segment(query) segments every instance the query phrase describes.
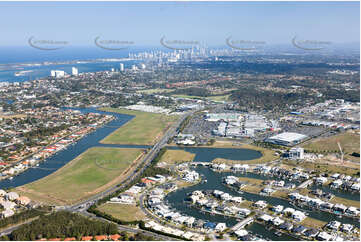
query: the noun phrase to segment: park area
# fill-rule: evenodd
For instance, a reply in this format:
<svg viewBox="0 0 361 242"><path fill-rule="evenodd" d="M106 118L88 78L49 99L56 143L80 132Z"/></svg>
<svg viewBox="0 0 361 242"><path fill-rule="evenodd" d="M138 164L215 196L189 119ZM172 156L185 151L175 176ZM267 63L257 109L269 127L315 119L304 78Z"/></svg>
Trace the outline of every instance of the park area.
<svg viewBox="0 0 361 242"><path fill-rule="evenodd" d="M16 191L31 198L33 200L53 205L66 205L78 203L119 183L128 177L136 167L137 163L140 161L144 151L140 149L122 148L111 148L95 147L89 149L52 174L44 178L26 185L16 188Z"/></svg>
<svg viewBox="0 0 361 242"><path fill-rule="evenodd" d="M101 143L108 144L122 144L145 145L153 145L157 139L161 137L166 131L178 118L178 116L153 113L112 108L104 108L100 110L106 111L113 112L136 116L134 118L101 141Z"/></svg>

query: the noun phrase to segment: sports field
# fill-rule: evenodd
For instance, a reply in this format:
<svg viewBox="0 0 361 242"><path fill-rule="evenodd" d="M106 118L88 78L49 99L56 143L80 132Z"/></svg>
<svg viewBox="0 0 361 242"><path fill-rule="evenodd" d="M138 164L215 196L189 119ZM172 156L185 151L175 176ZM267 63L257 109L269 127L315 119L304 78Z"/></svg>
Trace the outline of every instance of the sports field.
<svg viewBox="0 0 361 242"><path fill-rule="evenodd" d="M118 129L101 141L101 143L110 144L123 144L146 145L150 145L154 144L157 139L160 138L171 125L173 123L179 118L178 116L153 113L112 108L104 108L100 110L132 115L136 116L127 123Z"/></svg>
<svg viewBox="0 0 361 242"><path fill-rule="evenodd" d="M44 178L29 184L16 188L16 191L29 197L33 200L56 205L65 205L74 204L105 190L111 186L119 183L124 179L135 169L135 165L141 158L143 151L139 149L107 148L99 147L95 147L88 150L52 174Z"/></svg>

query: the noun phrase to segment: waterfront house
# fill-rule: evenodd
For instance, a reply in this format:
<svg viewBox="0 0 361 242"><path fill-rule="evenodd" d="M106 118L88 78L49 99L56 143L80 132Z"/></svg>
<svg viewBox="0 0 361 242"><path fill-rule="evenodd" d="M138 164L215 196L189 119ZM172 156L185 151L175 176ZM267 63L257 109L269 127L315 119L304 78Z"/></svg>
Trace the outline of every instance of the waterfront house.
<svg viewBox="0 0 361 242"><path fill-rule="evenodd" d="M359 183L355 183L351 186L351 190L356 191L360 191L360 184Z"/></svg>
<svg viewBox="0 0 361 242"><path fill-rule="evenodd" d="M304 236L312 238L316 237L316 236L319 232L318 230L314 228L309 228L311 229L307 229L304 233L303 232Z"/></svg>
<svg viewBox="0 0 361 242"><path fill-rule="evenodd" d="M236 164L232 166L231 169L232 170L236 172L245 172L249 169L249 165L245 164Z"/></svg>
<svg viewBox="0 0 361 242"><path fill-rule="evenodd" d="M251 210L244 208L240 208L238 212L238 214L242 217L247 217L251 212Z"/></svg>
<svg viewBox="0 0 361 242"><path fill-rule="evenodd" d="M338 213L345 213L347 209L347 207L345 205L341 204L337 204L333 206L333 210Z"/></svg>
<svg viewBox="0 0 361 242"><path fill-rule="evenodd" d="M277 213L281 213L283 211L284 207L285 206L279 205L272 207L271 210Z"/></svg>
<svg viewBox="0 0 361 242"><path fill-rule="evenodd" d="M241 239L247 235L248 235L248 234L247 230L241 229L237 230L233 233L240 239Z"/></svg>
<svg viewBox="0 0 361 242"><path fill-rule="evenodd" d="M352 206L348 208L345 213L352 216L358 216L360 213L359 209L355 208L357 207L352 207Z"/></svg>
<svg viewBox="0 0 361 242"><path fill-rule="evenodd" d="M196 204L202 206L206 205L209 201L208 199L204 198L202 199L200 199L196 201Z"/></svg>
<svg viewBox="0 0 361 242"><path fill-rule="evenodd" d="M322 185L327 182L327 178L325 177L319 177L315 178L315 183L318 185Z"/></svg>
<svg viewBox="0 0 361 242"><path fill-rule="evenodd" d="M216 223L210 222L206 222L205 224L204 222L203 228L209 230L214 230L216 227L217 226Z"/></svg>
<svg viewBox="0 0 361 242"><path fill-rule="evenodd" d="M342 180L338 179L334 181L329 185L333 188L337 188L336 189L340 187L342 184L343 183Z"/></svg>
<svg viewBox="0 0 361 242"><path fill-rule="evenodd" d="M214 189L213 194L216 198L220 198L223 193L224 195L224 192L219 190L215 190Z"/></svg>
<svg viewBox="0 0 361 242"><path fill-rule="evenodd" d="M232 185L238 182L238 178L234 176L226 176L228 177L224 178L224 183L228 185Z"/></svg>
<svg viewBox="0 0 361 242"><path fill-rule="evenodd" d="M233 197L232 196L231 201L237 203L242 203L243 202L243 198L241 197Z"/></svg>
<svg viewBox="0 0 361 242"><path fill-rule="evenodd" d="M341 228L339 229L344 232L349 233L353 230L354 226L350 224L342 224Z"/></svg>
<svg viewBox="0 0 361 242"><path fill-rule="evenodd" d="M267 187L263 189L262 189L260 193L262 195L267 195L268 196L275 192L275 190Z"/></svg>
<svg viewBox="0 0 361 242"><path fill-rule="evenodd" d="M342 224L338 221L332 221L330 222L326 225L329 229L334 230L338 230L341 225Z"/></svg>
<svg viewBox="0 0 361 242"><path fill-rule="evenodd" d="M329 241L333 240L334 237L330 234L329 234L326 232L323 231L319 233L316 237L317 240L325 241Z"/></svg>
<svg viewBox="0 0 361 242"><path fill-rule="evenodd" d="M223 193L220 197L220 199L224 201L228 201L232 199L232 196L231 195L227 193Z"/></svg>
<svg viewBox="0 0 361 242"><path fill-rule="evenodd" d="M331 209L334 207L334 204L327 202L325 202L321 204L321 208L324 209L330 210Z"/></svg>
<svg viewBox="0 0 361 242"><path fill-rule="evenodd" d="M267 207L267 205L266 201L260 200L256 202L253 204L253 206L258 208L263 209L266 207Z"/></svg>
<svg viewBox="0 0 361 242"><path fill-rule="evenodd" d="M258 219L265 222L271 222L274 218L271 216L267 214L264 214L260 216L259 215Z"/></svg>
<svg viewBox="0 0 361 242"><path fill-rule="evenodd" d="M334 179L338 179L340 175L339 173L336 173L332 175L331 178Z"/></svg>
<svg viewBox="0 0 361 242"><path fill-rule="evenodd" d="M282 224L278 227L283 230L289 231L293 228L293 224L289 222L286 222Z"/></svg>
<svg viewBox="0 0 361 242"><path fill-rule="evenodd" d="M275 226L278 226L284 223L285 221L278 217L277 217L273 219L272 222Z"/></svg>
<svg viewBox="0 0 361 242"><path fill-rule="evenodd" d="M283 180L279 180L281 181L275 181L273 185L273 186L280 187L284 187L285 183Z"/></svg>
<svg viewBox="0 0 361 242"><path fill-rule="evenodd" d="M297 210L292 213L292 218L299 222L303 221L307 216L302 212Z"/></svg>
<svg viewBox="0 0 361 242"><path fill-rule="evenodd" d="M292 229L292 232L296 234L301 234L303 233L308 229L302 225L299 225L295 227Z"/></svg>
<svg viewBox="0 0 361 242"><path fill-rule="evenodd" d="M223 230L227 229L227 227L225 223L218 223L215 228L215 231L220 232L225 231Z"/></svg>
<svg viewBox="0 0 361 242"><path fill-rule="evenodd" d="M189 227L193 227L194 221L195 223L195 218L193 217L188 217L184 222L184 224L188 226Z"/></svg>
<svg viewBox="0 0 361 242"><path fill-rule="evenodd" d="M295 209L288 207L284 209L282 213L286 215L292 215L295 211Z"/></svg>

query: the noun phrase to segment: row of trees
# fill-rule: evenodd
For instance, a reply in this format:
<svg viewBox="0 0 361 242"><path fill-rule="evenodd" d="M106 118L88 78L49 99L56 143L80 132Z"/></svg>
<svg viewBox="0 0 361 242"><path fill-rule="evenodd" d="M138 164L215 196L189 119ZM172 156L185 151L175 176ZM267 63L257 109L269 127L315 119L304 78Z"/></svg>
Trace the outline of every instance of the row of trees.
<svg viewBox="0 0 361 242"><path fill-rule="evenodd" d="M59 211L61 212L56 212L49 215L41 215L40 218L28 224L23 225L19 228L11 233L9 237L10 240L25 241L34 240L44 238L56 238L75 237L80 241L82 236L88 236L116 234L118 233L118 229L115 224L96 220L89 219L81 215L65 211Z"/></svg>

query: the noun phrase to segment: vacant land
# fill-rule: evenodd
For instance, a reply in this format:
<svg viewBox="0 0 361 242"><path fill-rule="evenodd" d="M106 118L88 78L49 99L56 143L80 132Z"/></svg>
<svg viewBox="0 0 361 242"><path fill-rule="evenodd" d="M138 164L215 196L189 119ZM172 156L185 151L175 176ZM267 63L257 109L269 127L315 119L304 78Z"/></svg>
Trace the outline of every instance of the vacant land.
<svg viewBox="0 0 361 242"><path fill-rule="evenodd" d="M337 142L339 142L340 143L344 153L345 153L345 159L350 159L354 161L360 161L359 157L350 156L353 152L360 153L360 137L359 135L352 132L348 132L346 133L345 133L326 138L321 138L314 141L305 145L304 146L305 149L314 152L322 153L323 152L339 152L339 148Z"/></svg>
<svg viewBox="0 0 361 242"><path fill-rule="evenodd" d="M178 119L178 116L173 116L162 114L153 113L121 109L111 108L104 108L100 110L112 112L122 113L123 114L134 115L135 117L127 123L118 129L101 141L101 143L110 144L125 144L146 145L150 145L154 144L157 139L161 137L170 126L173 123Z"/></svg>
<svg viewBox="0 0 361 242"><path fill-rule="evenodd" d="M360 201L351 200L335 196L336 197L334 197L329 201L336 204L339 203L344 205L348 207L351 206L355 207L360 208Z"/></svg>
<svg viewBox="0 0 361 242"><path fill-rule="evenodd" d="M19 192L30 197L31 199L50 204L62 205L73 204L105 190L111 186L119 183L129 175L134 170L142 155L143 151L139 149L129 149L96 147L88 150L52 174L44 178L16 189Z"/></svg>
<svg viewBox="0 0 361 242"><path fill-rule="evenodd" d="M321 228L323 228L327 223L327 222L312 218L308 217L306 218L300 223L306 227Z"/></svg>
<svg viewBox="0 0 361 242"><path fill-rule="evenodd" d="M349 175L353 176L357 175L360 170L359 168L353 168L342 166L332 165L313 162L304 162L306 161L300 162L288 160L283 160L282 163L284 168L295 168L293 167L303 168L310 171L313 170L322 173L327 173L333 175L331 174L337 173Z"/></svg>
<svg viewBox="0 0 361 242"><path fill-rule="evenodd" d="M160 160L160 162L164 162L168 164L173 164L182 163L184 162L193 161L195 154L181 150L173 150L167 149L165 153L162 156Z"/></svg>
<svg viewBox="0 0 361 242"><path fill-rule="evenodd" d="M106 203L97 208L97 209L102 212L106 213L113 216L113 217L123 221L130 222L130 221L141 220L145 218L145 214L142 212L140 208L134 205L123 204L107 203Z"/></svg>

